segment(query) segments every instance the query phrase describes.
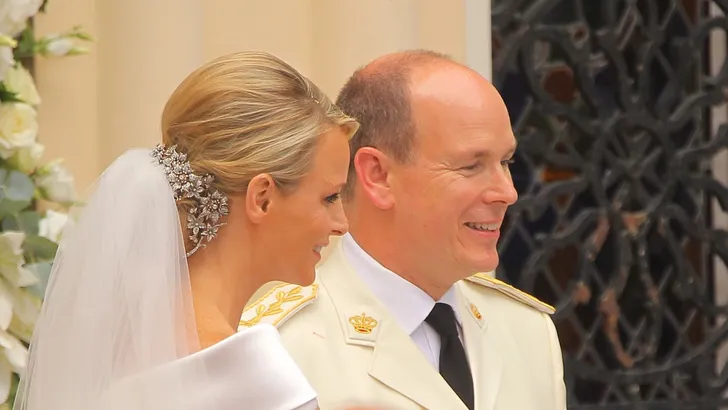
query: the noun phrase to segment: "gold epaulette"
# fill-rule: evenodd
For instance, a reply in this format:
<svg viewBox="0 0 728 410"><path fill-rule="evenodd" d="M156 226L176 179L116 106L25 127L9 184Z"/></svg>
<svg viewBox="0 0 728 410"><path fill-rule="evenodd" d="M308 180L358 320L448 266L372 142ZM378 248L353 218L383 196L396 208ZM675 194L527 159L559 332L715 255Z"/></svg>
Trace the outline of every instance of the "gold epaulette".
<svg viewBox="0 0 728 410"><path fill-rule="evenodd" d="M242 314L238 329L250 327L260 323L267 323L275 326L279 326L301 309L314 301L317 296L319 286L315 284L305 287L298 285L284 283L274 287L263 296L256 301L245 308Z"/></svg>
<svg viewBox="0 0 728 410"><path fill-rule="evenodd" d="M543 302L527 293L524 292L504 282L481 273L478 273L466 279L471 282L497 290L517 300L542 312L550 315L555 313L555 308L552 306Z"/></svg>

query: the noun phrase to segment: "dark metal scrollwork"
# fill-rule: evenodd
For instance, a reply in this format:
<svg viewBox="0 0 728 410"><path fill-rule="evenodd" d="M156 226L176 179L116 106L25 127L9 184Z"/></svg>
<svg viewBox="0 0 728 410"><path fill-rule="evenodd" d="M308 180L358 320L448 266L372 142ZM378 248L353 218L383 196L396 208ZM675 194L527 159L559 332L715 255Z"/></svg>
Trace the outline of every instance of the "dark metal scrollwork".
<svg viewBox="0 0 728 410"><path fill-rule="evenodd" d="M510 211L500 244L501 260L498 277L557 306L556 322L563 347L570 409L715 409L728 402L728 368L725 364L728 334L728 295L716 295L716 282L725 280L724 291L728 293L728 230L714 226L718 215L728 211L727 175L713 175L711 165L728 149L728 124L711 127L712 109L726 102L728 91L728 63L709 74L710 33L728 34L728 19L709 10L728 12L727 0L492 0L494 81L508 105L519 146L512 172L521 199Z"/></svg>

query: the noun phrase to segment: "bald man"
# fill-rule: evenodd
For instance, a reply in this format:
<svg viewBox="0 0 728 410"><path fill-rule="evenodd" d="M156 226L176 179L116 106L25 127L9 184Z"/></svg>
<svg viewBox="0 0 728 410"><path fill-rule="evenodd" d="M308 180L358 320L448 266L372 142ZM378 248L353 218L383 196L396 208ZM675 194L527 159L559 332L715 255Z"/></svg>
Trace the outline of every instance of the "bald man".
<svg viewBox="0 0 728 410"><path fill-rule="evenodd" d="M505 104L493 85L475 72L445 56L427 51L411 51L383 56L354 73L340 92L337 104L362 124L352 141L349 180L343 194L350 229L320 268L316 283L308 288L282 284L243 312L243 327L264 321L278 326L286 345L318 393L320 409L335 409L341 404L360 402L393 409L562 410L566 408L561 351L552 318L553 308L491 276L499 261L496 246L506 209L518 199L508 168L517 145Z"/></svg>

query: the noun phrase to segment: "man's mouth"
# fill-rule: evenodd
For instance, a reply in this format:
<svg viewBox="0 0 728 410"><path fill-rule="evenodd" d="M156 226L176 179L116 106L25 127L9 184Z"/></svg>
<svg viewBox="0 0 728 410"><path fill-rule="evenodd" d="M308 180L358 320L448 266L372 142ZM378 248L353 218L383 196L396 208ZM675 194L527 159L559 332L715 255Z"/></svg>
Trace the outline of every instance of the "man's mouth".
<svg viewBox="0 0 728 410"><path fill-rule="evenodd" d="M497 231L500 227L500 223L484 223L466 222L465 225L470 228L474 230L488 232L492 232Z"/></svg>

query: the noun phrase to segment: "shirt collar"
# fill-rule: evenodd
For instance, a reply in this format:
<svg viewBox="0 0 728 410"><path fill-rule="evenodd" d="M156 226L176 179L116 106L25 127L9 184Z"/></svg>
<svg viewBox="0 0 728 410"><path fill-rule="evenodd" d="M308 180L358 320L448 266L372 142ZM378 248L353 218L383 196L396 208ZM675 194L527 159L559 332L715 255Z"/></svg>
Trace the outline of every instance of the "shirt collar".
<svg viewBox="0 0 728 410"><path fill-rule="evenodd" d="M418 287L383 266L359 246L351 235L347 233L342 239L342 246L345 257L359 277L369 288L377 299L381 301L402 328L410 335L423 323L436 303L430 296ZM458 324L462 325L460 317L456 308L456 299L454 287L451 287L438 302L445 303L452 307Z"/></svg>

